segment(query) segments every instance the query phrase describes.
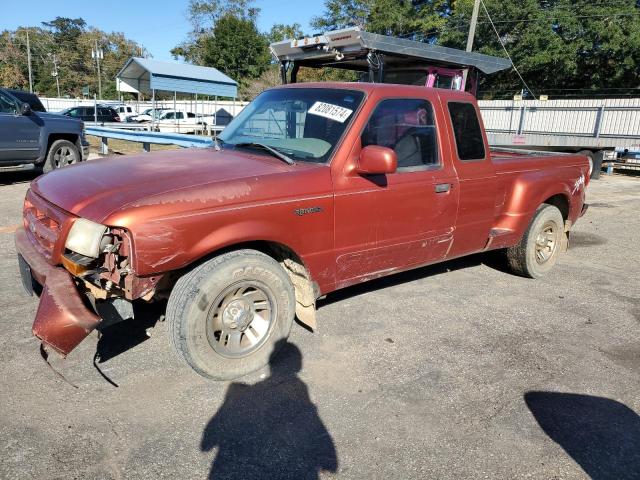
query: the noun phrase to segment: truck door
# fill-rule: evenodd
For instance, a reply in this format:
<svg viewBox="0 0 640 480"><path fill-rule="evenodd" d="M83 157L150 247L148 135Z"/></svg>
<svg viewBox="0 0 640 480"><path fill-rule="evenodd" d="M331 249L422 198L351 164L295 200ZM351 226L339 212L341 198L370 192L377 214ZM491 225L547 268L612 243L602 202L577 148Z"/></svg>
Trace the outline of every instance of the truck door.
<svg viewBox="0 0 640 480"><path fill-rule="evenodd" d="M457 178L450 159L443 158L443 152L432 103L426 98L403 98L382 100L376 106L360 136L360 146L356 148L358 155L360 149L369 145L378 145L394 149L398 158L398 172L382 176L347 175L335 188L337 268L337 280L340 287L364 279L380 276L395 270L431 263L444 258L451 244L457 209Z"/></svg>
<svg viewBox="0 0 640 480"><path fill-rule="evenodd" d="M20 105L14 98L0 91L0 160L6 160L10 161L17 160L34 160L38 158L39 154L39 142L40 128L37 122L41 119L34 114L30 115L22 115L20 112Z"/></svg>
<svg viewBox="0 0 640 480"><path fill-rule="evenodd" d="M495 218L495 211L497 184L495 170L490 158L490 154L476 105L470 101L448 101L446 105L449 119L450 137L453 143L454 162L460 183L459 196L459 205L453 245L447 257L454 257L482 250L486 246Z"/></svg>

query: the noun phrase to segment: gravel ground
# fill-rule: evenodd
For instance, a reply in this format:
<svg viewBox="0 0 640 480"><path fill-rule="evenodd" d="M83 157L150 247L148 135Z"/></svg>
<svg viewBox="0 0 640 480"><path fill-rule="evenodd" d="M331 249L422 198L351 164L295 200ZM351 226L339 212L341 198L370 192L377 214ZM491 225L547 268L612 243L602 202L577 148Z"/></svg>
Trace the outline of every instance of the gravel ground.
<svg viewBox="0 0 640 480"><path fill-rule="evenodd" d="M233 382L209 382L190 371L170 351L165 324L159 321L149 333L126 323L100 338L93 334L65 360L54 358L51 364L78 388L65 383L42 360L30 331L38 300L23 296L17 273L12 231L20 221L22 199L31 177L14 174L0 180L0 285L0 478L120 479L125 478L299 478L408 479L443 478L640 479L640 224L640 177L613 176L594 181L588 188L589 212L575 227L570 249L547 279L529 280L510 275L495 255L479 255L398 275L330 295L319 305L317 333L295 326L285 351L265 370ZM92 365L96 351L100 352L100 368L118 387L111 386ZM148 314L150 324L158 317Z"/></svg>

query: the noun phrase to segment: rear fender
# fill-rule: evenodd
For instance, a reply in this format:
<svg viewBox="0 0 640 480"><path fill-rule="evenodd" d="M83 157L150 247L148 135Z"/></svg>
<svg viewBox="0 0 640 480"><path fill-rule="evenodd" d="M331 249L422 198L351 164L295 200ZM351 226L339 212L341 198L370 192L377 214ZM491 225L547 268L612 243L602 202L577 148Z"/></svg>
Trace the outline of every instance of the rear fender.
<svg viewBox="0 0 640 480"><path fill-rule="evenodd" d="M493 248L499 248L517 243L522 237L538 207L548 199L556 195L563 195L569 204L569 219L577 218L582 202L574 202L570 183L566 178L566 170L556 169L545 171L524 172L515 178L510 192L507 192L503 210L498 216L493 230L501 233L499 241L493 243Z"/></svg>

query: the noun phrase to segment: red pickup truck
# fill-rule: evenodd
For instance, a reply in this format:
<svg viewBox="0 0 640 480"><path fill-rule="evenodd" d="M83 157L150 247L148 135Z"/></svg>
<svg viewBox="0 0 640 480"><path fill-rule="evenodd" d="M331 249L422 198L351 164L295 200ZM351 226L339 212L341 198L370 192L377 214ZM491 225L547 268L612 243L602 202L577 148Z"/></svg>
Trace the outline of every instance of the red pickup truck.
<svg viewBox="0 0 640 480"><path fill-rule="evenodd" d="M168 151L123 158L98 160L48 173L33 182L24 202L24 226L15 233L23 282L28 291L40 291L40 302L32 332L47 345L65 356L94 329L121 319L132 321L131 301L150 302L167 300L166 319L173 348L195 371L213 379L230 379L265 366L277 343L288 335L295 316L312 328L316 328L315 301L329 292L378 277L482 251L503 249L515 273L534 278L548 273L567 244L570 228L585 211L585 188L589 180L587 157L578 155L489 151L475 99L465 92L399 85L343 83L286 85L263 92L222 132L215 149Z"/></svg>

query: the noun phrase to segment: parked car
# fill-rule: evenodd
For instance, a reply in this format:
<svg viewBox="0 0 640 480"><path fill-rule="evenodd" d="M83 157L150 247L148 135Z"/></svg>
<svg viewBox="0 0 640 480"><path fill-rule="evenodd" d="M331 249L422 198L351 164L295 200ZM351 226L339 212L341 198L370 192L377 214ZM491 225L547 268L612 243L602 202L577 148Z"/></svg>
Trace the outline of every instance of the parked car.
<svg viewBox="0 0 640 480"><path fill-rule="evenodd" d="M150 122L155 119L156 120L168 109L162 108L156 108L155 110L152 108L147 108L141 112L141 113L134 117L132 117L132 121L142 123L146 123Z"/></svg>
<svg viewBox="0 0 640 480"><path fill-rule="evenodd" d="M162 152L96 162L51 173L36 180L27 193L24 208L24 226L15 233L24 285L30 290L33 282L44 286L33 328L34 334L53 349L66 355L99 324L134 316L131 301L151 302L168 298L166 320L172 347L197 373L215 379L230 379L263 367L290 330L295 316L311 328L316 329L315 300L333 291L393 273L489 250L503 250L514 273L534 278L548 274L567 245L569 230L586 211L585 196L589 165L585 155L490 151L474 96L461 91L385 84L309 83L279 87L263 92L225 128L215 149Z"/></svg>
<svg viewBox="0 0 640 480"><path fill-rule="evenodd" d="M76 107L71 107L63 110L59 113L66 116L80 119L86 122L96 122L95 110L95 106L78 106ZM98 123L111 122L120 122L121 120L117 112L112 107L98 105L97 118Z"/></svg>
<svg viewBox="0 0 640 480"><path fill-rule="evenodd" d="M170 109L162 112L158 119L155 127L157 131L171 133L194 133L198 130L202 129L206 124L205 120L200 116L188 111L174 110Z"/></svg>
<svg viewBox="0 0 640 480"><path fill-rule="evenodd" d="M84 123L77 119L65 118L55 114L47 113L38 98L33 94L4 89L0 89L0 169L4 171L30 169L34 166L46 172L64 166L86 160L89 150L89 144L85 138ZM32 104L38 110L32 110Z"/></svg>
<svg viewBox="0 0 640 480"><path fill-rule="evenodd" d="M117 113L121 121L126 122L133 121L131 120L139 114L132 106L124 104L110 104L106 105L114 109Z"/></svg>

